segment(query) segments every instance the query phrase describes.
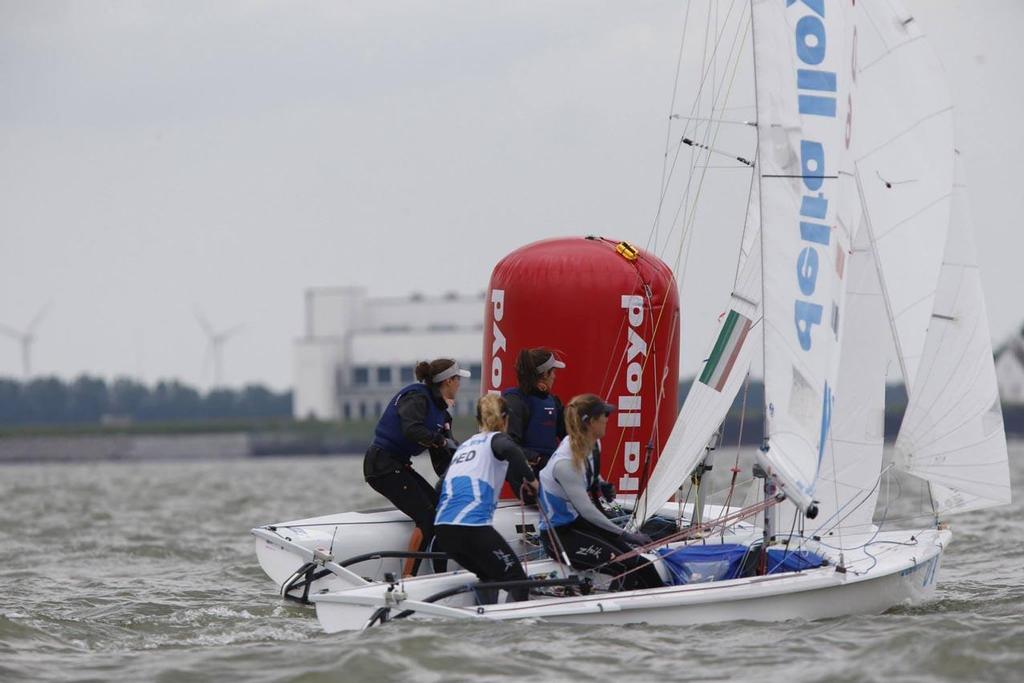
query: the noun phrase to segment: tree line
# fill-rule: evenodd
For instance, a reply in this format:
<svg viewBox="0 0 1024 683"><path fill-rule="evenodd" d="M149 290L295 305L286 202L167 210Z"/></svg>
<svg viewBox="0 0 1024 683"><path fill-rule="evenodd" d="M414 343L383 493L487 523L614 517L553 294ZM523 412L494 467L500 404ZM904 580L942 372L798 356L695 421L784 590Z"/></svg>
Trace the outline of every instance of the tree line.
<svg viewBox="0 0 1024 683"><path fill-rule="evenodd" d="M261 385L248 385L241 389L215 389L205 393L176 380L164 380L150 386L129 378L118 378L109 383L101 378L84 375L68 382L55 377L42 377L23 382L0 377L0 425L63 424L96 424L106 421L158 421L290 417L292 413L292 393L288 391L278 393Z"/></svg>

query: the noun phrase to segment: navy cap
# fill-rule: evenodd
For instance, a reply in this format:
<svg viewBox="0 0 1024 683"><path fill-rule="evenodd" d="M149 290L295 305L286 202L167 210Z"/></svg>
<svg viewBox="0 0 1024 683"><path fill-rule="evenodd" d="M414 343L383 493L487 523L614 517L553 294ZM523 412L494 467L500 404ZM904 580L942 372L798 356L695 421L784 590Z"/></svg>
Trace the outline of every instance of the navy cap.
<svg viewBox="0 0 1024 683"><path fill-rule="evenodd" d="M582 413L581 418L585 421L590 419L594 419L603 415L608 417L616 408L611 404L601 401L589 407L586 411Z"/></svg>

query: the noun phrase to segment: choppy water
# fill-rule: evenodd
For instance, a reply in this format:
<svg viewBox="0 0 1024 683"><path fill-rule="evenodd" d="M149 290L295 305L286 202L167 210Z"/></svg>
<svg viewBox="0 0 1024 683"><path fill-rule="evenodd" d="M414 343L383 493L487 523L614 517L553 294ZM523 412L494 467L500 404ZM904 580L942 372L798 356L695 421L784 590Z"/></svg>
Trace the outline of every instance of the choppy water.
<svg viewBox="0 0 1024 683"><path fill-rule="evenodd" d="M250 681L415 680L784 680L788 681L1021 680L1024 661L1024 443L1011 445L1014 505L953 518L954 543L947 552L935 601L916 608L896 608L885 615L775 624L735 623L704 627L574 627L537 623L475 625L399 622L361 634L323 635L311 610L283 603L256 563L247 529L258 524L380 504L381 499L362 483L359 458L305 458L145 464L19 465L0 468L0 680L188 681L233 679Z"/></svg>

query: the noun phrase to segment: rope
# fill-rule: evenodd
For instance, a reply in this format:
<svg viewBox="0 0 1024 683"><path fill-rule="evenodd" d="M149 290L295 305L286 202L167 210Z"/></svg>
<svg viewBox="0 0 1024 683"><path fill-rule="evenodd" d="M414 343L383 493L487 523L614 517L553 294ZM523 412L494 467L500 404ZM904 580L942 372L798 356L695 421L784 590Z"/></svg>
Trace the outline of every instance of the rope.
<svg viewBox="0 0 1024 683"><path fill-rule="evenodd" d="M735 80L735 76L738 69L739 56L742 52L742 47L740 53L735 52L739 30L738 26L726 62L732 62L735 54L735 60L728 86L725 90L725 101L727 101ZM650 286L643 278L640 272L639 261L633 263L637 273L638 282L644 285L644 292L647 304L653 314L654 304ZM610 469L614 469L628 430L633 428L620 429L617 443L611 460ZM666 306L662 305L655 318L653 329L648 317L646 328L651 331L650 338L655 339L663 318ZM623 354L616 365L616 371L611 378L608 378L607 370L613 365L609 362L606 367L606 378L610 380L608 383L602 382L602 390L607 394L615 377L625 361L625 354ZM705 49L705 65L700 88L698 92L698 101L708 76L706 65L706 58L708 38L710 34L710 11L709 14L709 24L706 32ZM722 30L716 32L716 39L710 55L713 60L716 54L725 34L725 23ZM641 365L641 377L646 371L648 363L654 360L657 368L657 361L653 358L656 354L652 352L645 356ZM712 142L717 139L717 135L721 128L720 122L712 134L712 127L708 126L708 131L704 139ZM661 400L656 400L654 425L656 431L660 416ZM679 264L682 259L682 250L684 239L680 244L680 249L675 261L675 267L673 271L679 270ZM712 112L717 105L721 92L716 93L712 92ZM697 195L698 200L706 175L706 168L701 175ZM625 321L624 320L616 339L615 347L621 339ZM688 226L692 226L696 213L695 209L689 216ZM733 11L735 0L733 0L726 18L726 25ZM690 180L687 185L687 195L693 178L691 170ZM663 202L668 183L667 182L661 197ZM672 170L669 174L669 180L674 172L675 162L674 160ZM657 217L651 233L657 230ZM662 380L661 394L664 392L664 376ZM649 458L655 454L651 452L644 455ZM677 211L673 224L677 221L679 212ZM745 41L746 31L745 29L743 35ZM634 518L638 511L634 509ZM746 24L749 30L749 20ZM660 203L658 213L660 217ZM687 130L684 126L684 135ZM686 233L690 233L687 228ZM674 332L672 340L674 342ZM685 33L683 39L685 40Z"/></svg>
<svg viewBox="0 0 1024 683"><path fill-rule="evenodd" d="M688 260L689 252L686 254L687 260L683 260L683 250L686 240L686 235L691 234L691 229L696 216L696 204L699 200L704 185L704 181L706 177L706 167L700 177L697 188L697 194L694 200L694 209L689 215L689 220L685 223L684 228L683 238L680 242L680 246L675 261L675 266L672 271L681 273L679 279L682 279ZM727 102L732 89L738 68L740 52L735 55L736 57L728 87L725 90L725 94L724 98ZM662 320L665 310L665 306L662 306L658 313L654 325L654 330L652 338L656 336ZM709 139L713 145L721 128L720 123L714 130L714 134L710 133L711 126L705 140ZM737 42L736 38L739 33L739 28L737 28L737 36L734 36L733 42L727 59L727 63L732 61L735 48ZM717 54L718 47L725 32L723 24L723 30L718 35L712 55ZM693 177L691 169L690 179L687 184L687 196L688 196ZM646 369L647 362L650 360L650 356L646 356L642 365L642 370ZM733 9L735 2L730 5L729 11L726 17L726 24ZM749 28L749 21L745 23L746 28L743 33L743 42L745 42L746 33ZM615 454L612 461L614 467L618 454L619 448L616 448ZM717 95L712 103L712 112L717 104ZM634 511L634 520L641 509L637 508ZM679 211L677 211L676 216L673 221L674 226L678 219ZM624 435L624 431L620 436L620 446ZM684 261L682 268L679 267L680 261ZM703 86L705 78L702 78L701 87Z"/></svg>
<svg viewBox="0 0 1024 683"><path fill-rule="evenodd" d="M677 532L647 544L634 547L633 549L612 558L609 563L617 562L637 556L656 547L673 543L678 541L693 540L694 536L699 534L699 538L709 535L714 535L716 530L720 525L723 529L735 524L744 519L757 515L778 503L775 497L719 517L712 523L696 527L690 526Z"/></svg>
<svg viewBox="0 0 1024 683"><path fill-rule="evenodd" d="M750 375L748 371L745 383L741 411L736 453L733 467L731 469L732 474L727 496L723 507L723 511L728 510L730 506L735 489L737 477L740 471L739 464L746 408L750 382Z"/></svg>
<svg viewBox="0 0 1024 683"><path fill-rule="evenodd" d="M564 568L568 565L571 569L571 563L566 552L559 539L540 499L541 492L538 486L538 497L537 506L540 514L546 526L546 530L549 536L549 540L556 551L555 561L567 576L569 572Z"/></svg>
<svg viewBox="0 0 1024 683"><path fill-rule="evenodd" d="M715 527L705 527L696 529L689 527L677 533L641 546L637 546L630 551L618 555L612 558L605 563L591 569L597 571L604 567L638 556L658 546L667 545L675 541L702 540L707 535L715 535L703 533L709 530L713 531ZM725 526L734 524L747 517L755 516L779 502L773 498L733 513L723 518L723 534ZM620 580L629 574L644 569L647 565L642 564L612 576L611 581ZM659 555L653 558L643 558L651 563L664 561L665 556ZM698 532L702 535L695 539L690 538L691 534Z"/></svg>
<svg viewBox="0 0 1024 683"><path fill-rule="evenodd" d="M521 526L520 524L522 538L525 541L527 537L526 528L526 520L525 513L526 505L524 501L524 493L528 488L524 480L520 485L519 499L521 518ZM527 557L530 553L525 553L521 559L524 571L529 577L528 561Z"/></svg>

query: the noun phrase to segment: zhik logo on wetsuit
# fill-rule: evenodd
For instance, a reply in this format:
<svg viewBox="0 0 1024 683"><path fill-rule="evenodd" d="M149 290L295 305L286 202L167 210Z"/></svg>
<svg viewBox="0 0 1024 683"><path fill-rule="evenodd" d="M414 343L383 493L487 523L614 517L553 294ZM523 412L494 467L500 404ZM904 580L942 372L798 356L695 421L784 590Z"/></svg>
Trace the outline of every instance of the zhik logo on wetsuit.
<svg viewBox="0 0 1024 683"><path fill-rule="evenodd" d="M600 547L591 544L590 546L578 548L574 554L578 556L585 557L589 556L598 559L601 557L602 551Z"/></svg>
<svg viewBox="0 0 1024 683"><path fill-rule="evenodd" d="M515 562L510 554L501 549L497 549L493 551L493 553L497 559L505 564L505 569L506 573L510 568L511 569Z"/></svg>

